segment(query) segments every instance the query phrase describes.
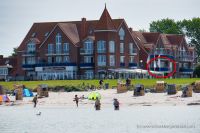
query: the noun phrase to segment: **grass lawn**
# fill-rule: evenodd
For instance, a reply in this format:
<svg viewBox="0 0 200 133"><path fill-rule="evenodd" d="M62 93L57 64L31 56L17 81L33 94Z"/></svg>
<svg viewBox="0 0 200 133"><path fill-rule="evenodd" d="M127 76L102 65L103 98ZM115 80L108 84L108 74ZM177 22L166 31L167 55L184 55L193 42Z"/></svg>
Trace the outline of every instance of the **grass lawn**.
<svg viewBox="0 0 200 133"><path fill-rule="evenodd" d="M75 86L82 85L84 83L86 85L91 85L98 86L99 84L99 80L51 80L47 81L24 81L0 82L0 85L8 89L13 89L13 85L16 83L17 84L22 84L29 88L33 89L34 88L38 86L36 85L43 84L47 84L47 85L52 87L59 86ZM180 79L132 79L131 85L132 84L142 84L146 87L153 87L155 85L156 81L161 80L167 82L169 84L178 84L176 85L192 84L190 83L197 81L195 80L200 80L200 78L184 78ZM115 86L117 86L117 80L111 80L107 79L109 80L104 80L104 83L109 83L109 85L110 87ZM124 81L125 83L125 80Z"/></svg>

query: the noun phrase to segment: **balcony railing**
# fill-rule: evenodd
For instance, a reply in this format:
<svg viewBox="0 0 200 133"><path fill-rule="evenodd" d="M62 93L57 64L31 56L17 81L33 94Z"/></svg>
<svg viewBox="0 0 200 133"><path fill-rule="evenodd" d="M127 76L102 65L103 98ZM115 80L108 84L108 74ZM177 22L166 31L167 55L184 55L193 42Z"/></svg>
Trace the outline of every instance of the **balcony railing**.
<svg viewBox="0 0 200 133"><path fill-rule="evenodd" d="M97 52L100 53L106 53L106 49L98 49Z"/></svg>
<svg viewBox="0 0 200 133"><path fill-rule="evenodd" d="M137 63L129 63L129 67L137 67Z"/></svg>
<svg viewBox="0 0 200 133"><path fill-rule="evenodd" d="M157 67L155 68L150 68L151 71L161 71L159 72L169 71L171 69L164 67L159 67L161 68Z"/></svg>
<svg viewBox="0 0 200 133"><path fill-rule="evenodd" d="M80 49L80 54L93 54L93 49Z"/></svg>
<svg viewBox="0 0 200 133"><path fill-rule="evenodd" d="M77 66L77 64L75 63L39 63L34 66L39 67L52 66Z"/></svg>
<svg viewBox="0 0 200 133"><path fill-rule="evenodd" d="M174 59L174 56L172 55L160 55L160 56L167 57L171 59ZM154 54L156 55L152 54L150 56L151 60L152 58L156 58L159 57L159 55ZM165 58L160 58L163 59Z"/></svg>
<svg viewBox="0 0 200 133"><path fill-rule="evenodd" d="M180 61L194 61L194 60L193 56L179 56L177 59Z"/></svg>
<svg viewBox="0 0 200 133"><path fill-rule="evenodd" d="M120 67L125 67L125 63L120 63Z"/></svg>
<svg viewBox="0 0 200 133"><path fill-rule="evenodd" d="M69 55L69 50L65 51L52 51L46 50L46 55Z"/></svg>
<svg viewBox="0 0 200 133"><path fill-rule="evenodd" d="M22 56L35 56L36 55L36 51L26 51L22 53Z"/></svg>
<svg viewBox="0 0 200 133"><path fill-rule="evenodd" d="M194 69L190 68L179 68L179 72L183 72L184 74L184 72L189 73L193 73Z"/></svg>
<svg viewBox="0 0 200 133"><path fill-rule="evenodd" d="M94 67L94 63L80 63L80 67Z"/></svg>

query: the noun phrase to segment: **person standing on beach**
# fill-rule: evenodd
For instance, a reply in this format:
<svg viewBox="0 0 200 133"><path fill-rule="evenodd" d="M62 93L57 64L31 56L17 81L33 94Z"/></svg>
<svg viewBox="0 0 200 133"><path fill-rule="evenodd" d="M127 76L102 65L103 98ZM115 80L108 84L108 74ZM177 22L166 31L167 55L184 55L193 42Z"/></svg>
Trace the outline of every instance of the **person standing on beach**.
<svg viewBox="0 0 200 133"><path fill-rule="evenodd" d="M100 110L101 104L99 98L97 96L95 103L95 108L96 110Z"/></svg>
<svg viewBox="0 0 200 133"><path fill-rule="evenodd" d="M38 101L38 98L36 94L34 98L33 99L34 107L35 109Z"/></svg>
<svg viewBox="0 0 200 133"><path fill-rule="evenodd" d="M78 106L79 99L77 95L76 94L74 100L76 103L77 108Z"/></svg>
<svg viewBox="0 0 200 133"><path fill-rule="evenodd" d="M114 104L114 110L119 110L119 103L118 99L114 99L113 106Z"/></svg>

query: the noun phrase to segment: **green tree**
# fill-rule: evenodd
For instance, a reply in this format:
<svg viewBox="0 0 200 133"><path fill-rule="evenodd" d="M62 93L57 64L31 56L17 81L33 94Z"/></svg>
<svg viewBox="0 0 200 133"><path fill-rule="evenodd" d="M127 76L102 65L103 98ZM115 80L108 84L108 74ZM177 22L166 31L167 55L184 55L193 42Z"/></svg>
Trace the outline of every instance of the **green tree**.
<svg viewBox="0 0 200 133"><path fill-rule="evenodd" d="M163 19L151 22L150 25L150 29L149 27L150 32L157 32L169 34L182 34L182 30L179 23L178 25L177 22L176 23L173 19L165 18L167 19Z"/></svg>
<svg viewBox="0 0 200 133"><path fill-rule="evenodd" d="M13 56L11 57L17 56L17 48L13 48L13 52L11 56Z"/></svg>
<svg viewBox="0 0 200 133"><path fill-rule="evenodd" d="M188 37L190 41L189 43L194 46L195 46L198 58L199 56L200 58L200 18L194 18L190 20L188 20L184 19L181 23L182 30L187 37Z"/></svg>
<svg viewBox="0 0 200 133"><path fill-rule="evenodd" d="M196 77L200 77L200 64L198 64L195 69L194 72L194 76Z"/></svg>

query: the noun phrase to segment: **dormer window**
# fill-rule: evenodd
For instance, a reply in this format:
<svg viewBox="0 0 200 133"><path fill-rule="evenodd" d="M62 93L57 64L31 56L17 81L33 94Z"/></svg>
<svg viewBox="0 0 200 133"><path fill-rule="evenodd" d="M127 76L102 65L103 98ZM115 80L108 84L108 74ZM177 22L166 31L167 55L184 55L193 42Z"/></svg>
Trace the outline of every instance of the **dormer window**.
<svg viewBox="0 0 200 133"><path fill-rule="evenodd" d="M46 32L45 35L46 38L49 34L49 32Z"/></svg>
<svg viewBox="0 0 200 133"><path fill-rule="evenodd" d="M27 52L35 52L36 49L35 44L36 43L30 42L27 44Z"/></svg>
<svg viewBox="0 0 200 133"><path fill-rule="evenodd" d="M35 31L34 33L32 33L31 37L35 37L36 35Z"/></svg>
<svg viewBox="0 0 200 133"><path fill-rule="evenodd" d="M124 40L125 32L123 28L120 28L119 33L120 40Z"/></svg>

